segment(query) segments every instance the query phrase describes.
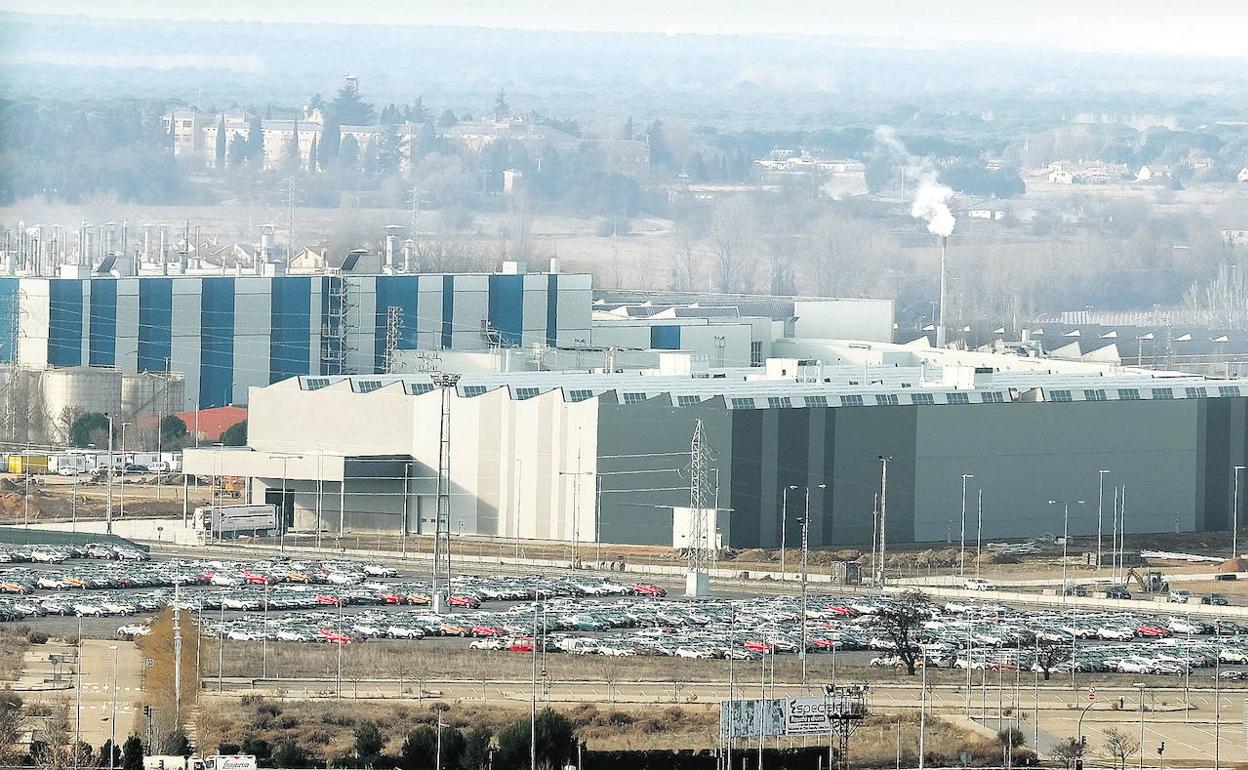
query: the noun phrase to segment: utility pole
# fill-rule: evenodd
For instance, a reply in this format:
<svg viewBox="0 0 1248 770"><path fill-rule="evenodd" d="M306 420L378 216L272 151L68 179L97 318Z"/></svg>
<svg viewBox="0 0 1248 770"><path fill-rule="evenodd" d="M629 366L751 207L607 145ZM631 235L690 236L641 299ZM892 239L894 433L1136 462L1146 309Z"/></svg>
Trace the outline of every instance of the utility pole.
<svg viewBox="0 0 1248 770"><path fill-rule="evenodd" d="M1096 571L1100 572L1102 565L1102 527L1103 505L1103 491L1105 474L1111 472L1105 468L1098 470L1098 499L1097 522L1097 552Z"/></svg>
<svg viewBox="0 0 1248 770"><path fill-rule="evenodd" d="M289 269L293 259L293 249L295 236L294 225L294 178L288 180L288 221L287 268ZM297 144L297 133L295 139Z"/></svg>
<svg viewBox="0 0 1248 770"><path fill-rule="evenodd" d="M181 675L182 641L180 618L180 584L175 581L174 588L173 613L174 669L174 691L175 697L174 710L175 718L174 725L175 729L180 727Z"/></svg>
<svg viewBox="0 0 1248 770"><path fill-rule="evenodd" d="M810 486L805 489L805 511L802 523L801 538L801 566L800 577L801 599L801 622L800 626L801 644L799 655L801 659L802 669L801 677L803 693L806 694L807 680L807 631L808 593L807 589L808 573L809 529L810 503ZM816 487L821 490L826 489L826 483L821 483ZM835 646L836 640L833 640L833 659L835 662Z"/></svg>
<svg viewBox="0 0 1248 770"><path fill-rule="evenodd" d="M440 614L449 610L448 599L451 579L450 552L450 464L451 460L450 445L450 394L455 389L460 378L460 374L433 373L431 377L435 385L441 388L441 402L440 443L432 573L432 594L433 611Z"/></svg>
<svg viewBox="0 0 1248 770"><path fill-rule="evenodd" d="M879 527L880 559L877 571L877 582L880 587L885 586L886 578L885 558L886 554L886 525L887 503L887 481L888 465L891 457L881 455L879 459L881 463L880 492L880 520Z"/></svg>
<svg viewBox="0 0 1248 770"><path fill-rule="evenodd" d="M594 474L582 470L582 449L581 432L578 428L577 435L577 463L575 471L561 471L560 476L571 476L573 485L572 522L572 540L570 570L575 571L578 567L579 524L580 518L580 485L582 476Z"/></svg>
<svg viewBox="0 0 1248 770"><path fill-rule="evenodd" d="M112 530L113 506L113 496L112 491L114 462L113 453L113 417L110 412L108 415L108 442L107 447L108 465L106 473L106 485L107 489L106 494L106 533L111 534Z"/></svg>

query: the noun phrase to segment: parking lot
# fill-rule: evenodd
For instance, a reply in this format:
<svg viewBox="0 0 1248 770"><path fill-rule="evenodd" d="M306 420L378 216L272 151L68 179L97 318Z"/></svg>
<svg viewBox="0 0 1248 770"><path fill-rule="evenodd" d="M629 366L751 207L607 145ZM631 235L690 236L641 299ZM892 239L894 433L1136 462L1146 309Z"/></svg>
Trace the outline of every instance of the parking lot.
<svg viewBox="0 0 1248 770"><path fill-rule="evenodd" d="M36 624L53 634L81 633L89 637L143 635L147 618L172 602L176 584L181 607L199 620L206 635L230 640L346 644L384 638L395 640L444 640L485 650L593 655L755 660L765 655L846 653L843 665L901 666L898 651L880 619L900 599L884 595L808 595L803 625L802 599L795 595L687 600L668 599L662 586L584 574L457 577L452 585L450 614L432 613L429 583L384 565L342 560L265 559L261 560L151 559L139 550L100 545L81 549L56 546L0 547L0 620ZM1154 612L1028 610L982 602L933 602L914 638L921 647L920 665L967 669L1046 669L1054 677L1070 671L1181 676L1199 668L1225 665L1224 680L1241 677L1239 665L1248 665L1248 628L1229 621L1208 622L1184 615L1182 604Z"/></svg>

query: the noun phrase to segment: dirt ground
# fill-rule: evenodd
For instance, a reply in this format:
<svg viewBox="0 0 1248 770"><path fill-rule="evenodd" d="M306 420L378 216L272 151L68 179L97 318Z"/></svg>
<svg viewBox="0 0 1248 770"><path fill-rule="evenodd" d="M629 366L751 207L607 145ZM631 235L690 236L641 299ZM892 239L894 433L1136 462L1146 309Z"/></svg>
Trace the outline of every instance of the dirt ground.
<svg viewBox="0 0 1248 770"><path fill-rule="evenodd" d="M107 506L107 485L80 479L46 476L33 476L28 484L20 475L4 474L0 476L0 524L19 524L24 522L69 521L76 517L83 520L104 518ZM182 476L172 473L157 484L152 476L135 481L128 481L123 485L117 480L113 486L113 504L115 513L124 508L125 516L143 518L182 515ZM187 487L191 506L208 500L210 489L207 485Z"/></svg>

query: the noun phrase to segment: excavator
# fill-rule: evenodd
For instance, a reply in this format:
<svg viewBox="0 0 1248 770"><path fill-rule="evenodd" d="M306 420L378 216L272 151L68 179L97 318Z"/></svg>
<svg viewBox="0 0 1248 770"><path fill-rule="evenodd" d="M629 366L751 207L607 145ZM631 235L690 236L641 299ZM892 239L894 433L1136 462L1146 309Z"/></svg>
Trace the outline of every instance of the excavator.
<svg viewBox="0 0 1248 770"><path fill-rule="evenodd" d="M1140 590L1146 593L1169 593L1170 589L1169 583L1164 579L1161 572L1152 570L1144 572L1142 575L1133 568L1129 568L1126 574L1127 581L1133 581L1139 586Z"/></svg>

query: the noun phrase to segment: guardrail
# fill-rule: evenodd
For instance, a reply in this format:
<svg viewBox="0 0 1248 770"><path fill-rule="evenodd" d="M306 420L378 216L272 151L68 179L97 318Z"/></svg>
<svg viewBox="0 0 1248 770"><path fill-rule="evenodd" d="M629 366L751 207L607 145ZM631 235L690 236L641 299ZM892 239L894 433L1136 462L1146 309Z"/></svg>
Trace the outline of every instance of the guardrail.
<svg viewBox="0 0 1248 770"><path fill-rule="evenodd" d="M1183 616L1187 615L1211 618L1248 618L1248 606L1224 606L1189 603L1167 603L1127 599L1067 596L1005 591L976 591L936 586L887 586L884 591L895 594L918 590L930 595L952 598L962 598L979 602L994 601L1005 603L1065 607L1084 609L1110 609L1131 611L1141 613ZM1239 579L1248 579L1248 573L1235 573Z"/></svg>
<svg viewBox="0 0 1248 770"><path fill-rule="evenodd" d="M107 543L126 546L149 552L150 547L113 534L86 532L67 532L58 530L7 526L0 526L0 543L19 545L85 545L91 543Z"/></svg>

